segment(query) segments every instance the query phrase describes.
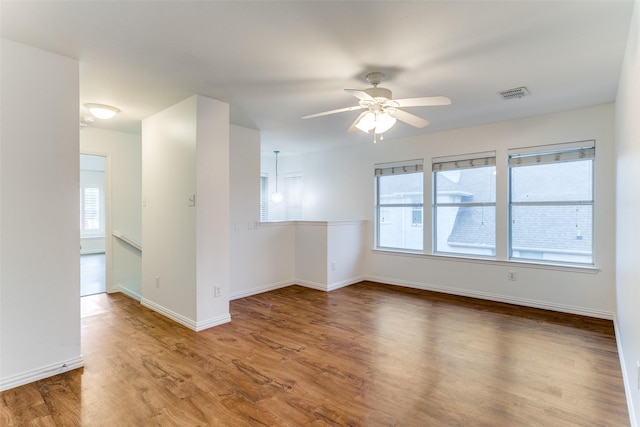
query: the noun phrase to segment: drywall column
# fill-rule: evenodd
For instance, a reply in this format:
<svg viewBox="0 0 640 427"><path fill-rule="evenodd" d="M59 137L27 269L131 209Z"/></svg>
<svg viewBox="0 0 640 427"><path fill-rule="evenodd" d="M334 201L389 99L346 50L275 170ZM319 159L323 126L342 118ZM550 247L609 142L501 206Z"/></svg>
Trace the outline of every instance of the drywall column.
<svg viewBox="0 0 640 427"><path fill-rule="evenodd" d="M151 308L194 330L201 330L230 320L228 305L229 281L229 138L228 105L202 96L196 95L144 120L142 124L142 241L144 250L142 260L142 304ZM219 296L213 293L217 287Z"/></svg>
<svg viewBox="0 0 640 427"><path fill-rule="evenodd" d="M11 388L82 366L80 325L79 222L79 132L78 128L79 70L78 61L2 39L1 44L1 144L0 187L1 191L0 224L0 390Z"/></svg>
<svg viewBox="0 0 640 427"><path fill-rule="evenodd" d="M640 266L638 262L640 255L640 234L638 230L638 212L640 212L640 198L638 194L638 185L640 181L640 170L638 166L640 159L640 124L638 120L640 113L640 102L638 96L640 92L640 1L636 1L634 7L618 90L616 104L616 210L616 325L618 342L632 427L640 424L640 396L638 363L640 363L640 311L637 306L640 299Z"/></svg>
<svg viewBox="0 0 640 427"><path fill-rule="evenodd" d="M229 309L230 257L230 164L229 105L206 97L197 96L196 173L196 272L197 288L196 292L197 306L196 330L201 330L230 321Z"/></svg>

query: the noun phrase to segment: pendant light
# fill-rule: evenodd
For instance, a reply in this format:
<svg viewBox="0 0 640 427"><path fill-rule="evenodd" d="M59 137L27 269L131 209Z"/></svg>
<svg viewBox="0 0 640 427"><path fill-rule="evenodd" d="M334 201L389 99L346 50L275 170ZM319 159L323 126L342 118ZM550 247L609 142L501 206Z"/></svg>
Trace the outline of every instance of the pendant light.
<svg viewBox="0 0 640 427"><path fill-rule="evenodd" d="M271 193L271 197L270 197L272 202L277 204L282 202L283 200L283 194L279 192L278 191L278 158L279 150L275 150L274 152L276 157L275 168L275 174L276 178L275 185L275 192Z"/></svg>

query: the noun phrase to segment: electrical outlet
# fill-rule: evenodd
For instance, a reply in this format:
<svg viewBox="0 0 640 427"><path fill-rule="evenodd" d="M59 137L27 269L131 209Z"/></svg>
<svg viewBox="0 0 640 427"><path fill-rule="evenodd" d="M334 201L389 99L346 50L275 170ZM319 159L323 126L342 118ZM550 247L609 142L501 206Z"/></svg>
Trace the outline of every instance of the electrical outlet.
<svg viewBox="0 0 640 427"><path fill-rule="evenodd" d="M331 270L336 270L336 263L337 262L333 261L331 263Z"/></svg>
<svg viewBox="0 0 640 427"><path fill-rule="evenodd" d="M160 281L159 276L156 276L155 279L155 287L158 288L160 287Z"/></svg>
<svg viewBox="0 0 640 427"><path fill-rule="evenodd" d="M218 286L214 286L214 297L220 297L221 295L221 288Z"/></svg>
<svg viewBox="0 0 640 427"><path fill-rule="evenodd" d="M515 271L509 271L508 274L508 280L511 281L516 281L517 279L517 275Z"/></svg>

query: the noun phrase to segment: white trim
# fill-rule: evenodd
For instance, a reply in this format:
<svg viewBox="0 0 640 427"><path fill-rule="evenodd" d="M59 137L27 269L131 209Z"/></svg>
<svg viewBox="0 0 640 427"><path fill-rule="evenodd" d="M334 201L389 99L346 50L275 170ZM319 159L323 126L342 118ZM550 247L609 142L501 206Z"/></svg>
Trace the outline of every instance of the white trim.
<svg viewBox="0 0 640 427"><path fill-rule="evenodd" d="M622 373L625 392L631 427L638 427L638 424L632 399L632 393L633 389L632 386L633 382L629 377L626 368L625 360L621 343L621 339L617 320L617 316L614 316L613 322L616 341L620 364Z"/></svg>
<svg viewBox="0 0 640 427"><path fill-rule="evenodd" d="M600 272L600 268L594 265L545 263L522 260L501 260L490 258L483 258L479 256L459 255L448 253L429 254L418 252L410 252L407 250L397 250L382 248L373 248L371 253L375 254L430 259L430 260L449 261L491 265L512 268L521 267L542 270L547 270L564 271L577 273L596 274Z"/></svg>
<svg viewBox="0 0 640 427"><path fill-rule="evenodd" d="M141 295L125 287L120 284L114 285L113 292L119 292L124 294L138 301L141 301L142 297Z"/></svg>
<svg viewBox="0 0 640 427"><path fill-rule="evenodd" d="M511 304L554 311L610 320L614 319L614 313L609 311L592 309L562 304L552 303L531 299L507 296L496 294L469 290L465 289L445 287L435 285L375 276L367 276L366 280L379 283L406 287L423 290L439 292L446 294L455 295Z"/></svg>
<svg viewBox="0 0 640 427"><path fill-rule="evenodd" d="M237 292L232 293L229 300L233 300L251 296L278 289L294 285L296 280L288 280L280 282L274 283Z"/></svg>
<svg viewBox="0 0 640 427"><path fill-rule="evenodd" d="M266 227L274 227L287 226L295 224L298 221L283 220L281 221L262 221L257 223L259 228Z"/></svg>
<svg viewBox="0 0 640 427"><path fill-rule="evenodd" d="M361 282L365 280L365 276L360 276L353 278L344 280L330 284L327 285L327 291L329 292Z"/></svg>
<svg viewBox="0 0 640 427"><path fill-rule="evenodd" d="M196 323L195 331L197 332L229 322L231 321L231 317L229 313L219 316L203 321L201 321Z"/></svg>
<svg viewBox="0 0 640 427"><path fill-rule="evenodd" d="M196 332L226 323L232 321L229 313L213 318L198 322L196 322L184 316L166 308L147 299L142 298L140 302L142 305L153 310L174 321Z"/></svg>
<svg viewBox="0 0 640 427"><path fill-rule="evenodd" d="M300 286L312 289L327 292L328 290L328 286L324 284L319 283L300 279L296 279L295 284L299 285Z"/></svg>
<svg viewBox="0 0 640 427"><path fill-rule="evenodd" d="M156 303L145 298L141 298L140 304L148 308L161 314L166 317L196 332L197 323L194 321L180 314L174 312Z"/></svg>
<svg viewBox="0 0 640 427"><path fill-rule="evenodd" d="M100 156L105 158L104 173L105 212L105 228L104 232L105 236L105 286L107 292L114 292L112 280L112 239L106 237L112 235L112 153L89 150L80 150L79 155L85 155Z"/></svg>
<svg viewBox="0 0 640 427"><path fill-rule="evenodd" d="M8 377L0 380L0 392L57 375L76 369L84 367L84 361L82 355L74 358L51 365Z"/></svg>

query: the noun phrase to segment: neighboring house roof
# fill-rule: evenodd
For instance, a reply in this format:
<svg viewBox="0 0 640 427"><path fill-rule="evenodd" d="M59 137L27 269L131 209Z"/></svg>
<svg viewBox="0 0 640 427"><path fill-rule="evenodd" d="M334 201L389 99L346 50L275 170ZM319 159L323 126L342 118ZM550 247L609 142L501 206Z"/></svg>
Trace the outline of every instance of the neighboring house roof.
<svg viewBox="0 0 640 427"><path fill-rule="evenodd" d="M571 252L590 252L592 248L592 207L588 205L578 206L514 206L512 214L513 248L521 248L565 250ZM495 207L461 207L458 211L448 242L453 245L495 245ZM540 176L528 178L524 173L519 179L519 189L539 200L533 192L542 188L546 198L561 200L568 198L567 189L584 184L579 181L585 175L575 173L569 168L557 168L552 176L545 176L542 182ZM461 189L471 194L462 202L481 202L488 201L494 189L487 184L491 178L492 170L484 168L461 170L459 185Z"/></svg>

